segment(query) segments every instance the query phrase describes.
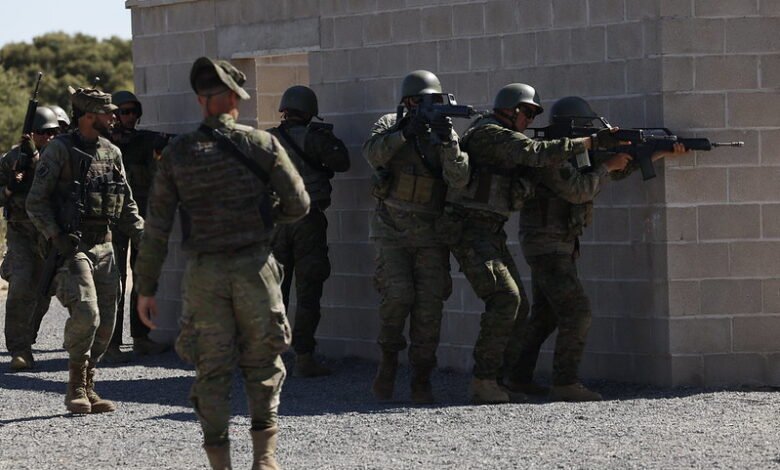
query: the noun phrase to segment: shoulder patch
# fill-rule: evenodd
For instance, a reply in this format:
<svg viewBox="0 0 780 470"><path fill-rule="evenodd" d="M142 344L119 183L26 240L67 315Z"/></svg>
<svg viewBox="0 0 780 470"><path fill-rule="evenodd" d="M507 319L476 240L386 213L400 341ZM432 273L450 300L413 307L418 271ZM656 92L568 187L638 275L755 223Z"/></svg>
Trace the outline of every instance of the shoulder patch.
<svg viewBox="0 0 780 470"><path fill-rule="evenodd" d="M37 165L36 174L37 176L42 178L47 176L50 170L48 162L44 161L42 161Z"/></svg>

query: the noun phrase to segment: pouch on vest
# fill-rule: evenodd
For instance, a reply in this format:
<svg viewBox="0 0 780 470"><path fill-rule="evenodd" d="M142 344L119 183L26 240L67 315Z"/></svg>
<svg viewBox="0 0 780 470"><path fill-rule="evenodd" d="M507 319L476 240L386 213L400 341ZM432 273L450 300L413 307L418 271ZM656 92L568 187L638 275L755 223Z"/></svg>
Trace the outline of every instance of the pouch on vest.
<svg viewBox="0 0 780 470"><path fill-rule="evenodd" d="M392 173L384 168L378 168L372 175L372 195L378 199L383 200L389 196L392 184Z"/></svg>

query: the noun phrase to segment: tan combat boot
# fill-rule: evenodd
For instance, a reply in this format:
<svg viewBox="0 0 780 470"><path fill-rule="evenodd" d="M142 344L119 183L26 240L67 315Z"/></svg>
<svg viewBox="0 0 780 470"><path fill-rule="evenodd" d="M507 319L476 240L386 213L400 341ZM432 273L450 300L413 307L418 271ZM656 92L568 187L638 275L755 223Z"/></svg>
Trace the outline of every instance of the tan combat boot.
<svg viewBox="0 0 780 470"><path fill-rule="evenodd" d="M394 385L398 367L398 356L396 352L384 352L375 377L372 384L372 392L376 399L380 401L387 401L391 400L393 395Z"/></svg>
<svg viewBox="0 0 780 470"><path fill-rule="evenodd" d="M90 402L86 394L86 363L77 363L69 360L69 380L66 393L65 404L68 411L72 413L83 414L90 413L92 409Z"/></svg>
<svg viewBox="0 0 780 470"><path fill-rule="evenodd" d="M418 366L412 368L411 381L411 399L414 404L432 404L435 402L432 390L432 385L430 380L433 367L416 367Z"/></svg>
<svg viewBox="0 0 780 470"><path fill-rule="evenodd" d="M325 376L329 375L333 372L329 368L316 361L312 353L297 354L293 375L296 377L301 377L305 378Z"/></svg>
<svg viewBox="0 0 780 470"><path fill-rule="evenodd" d="M277 445L278 431L278 427L272 427L262 430L252 430L251 432L253 447L253 463L252 470L281 470L275 458L275 454Z"/></svg>
<svg viewBox="0 0 780 470"><path fill-rule="evenodd" d="M504 385L511 393L520 393L532 396L546 396L550 392L550 388L534 383L536 382L518 382L504 379Z"/></svg>
<svg viewBox="0 0 780 470"><path fill-rule="evenodd" d="M578 382L573 384L562 386L553 386L550 391L549 396L550 400L556 401L577 402L600 401L604 398L598 393L590 390Z"/></svg>
<svg viewBox="0 0 780 470"><path fill-rule="evenodd" d="M12 372L19 372L25 370L32 369L34 366L34 360L32 355L29 351L11 355L12 357L9 367Z"/></svg>
<svg viewBox="0 0 780 470"><path fill-rule="evenodd" d="M230 445L228 441L227 443L219 445L203 445L203 447L206 452L209 463L213 470L232 470L232 467L230 453Z"/></svg>
<svg viewBox="0 0 780 470"><path fill-rule="evenodd" d="M471 402L474 404L497 404L508 403L510 402L510 398L508 394L504 389L500 387L495 379L485 379L473 378L470 387L469 393Z"/></svg>
<svg viewBox="0 0 780 470"><path fill-rule="evenodd" d="M112 401L103 399L95 392L94 388L95 364L91 361L87 363L85 388L87 397L91 405L91 413L97 413L112 412L116 410L116 404Z"/></svg>

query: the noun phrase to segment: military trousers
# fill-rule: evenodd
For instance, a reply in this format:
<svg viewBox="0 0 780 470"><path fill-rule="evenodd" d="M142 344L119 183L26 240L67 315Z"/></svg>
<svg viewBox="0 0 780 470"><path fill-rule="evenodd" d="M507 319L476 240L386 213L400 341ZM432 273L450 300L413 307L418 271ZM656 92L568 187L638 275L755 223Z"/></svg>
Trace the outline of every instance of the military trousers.
<svg viewBox="0 0 780 470"><path fill-rule="evenodd" d="M578 370L584 350L586 339L591 323L591 312L589 300L578 277L574 256L559 254L548 254L525 257L531 268L533 289L533 304L530 319L523 325L518 325L516 329L517 336L512 339L513 345L518 351L517 361L508 369L509 376L513 381L523 383L531 382L542 344L558 328L558 333L555 344L553 364L553 385L568 385L578 381Z"/></svg>
<svg viewBox="0 0 780 470"><path fill-rule="evenodd" d="M485 311L481 314L480 329L473 353L475 362L473 373L477 379L498 379L503 369L505 351L510 338L511 331L517 318L525 319L527 310L527 298L515 263L507 246L503 223L467 217L462 220L459 240L450 247L463 272L476 294L485 304Z"/></svg>
<svg viewBox="0 0 780 470"><path fill-rule="evenodd" d="M285 308L289 307L289 300L293 277L295 281L297 305L294 318L292 337L292 346L296 353L301 354L312 353L316 347L315 334L321 318L320 304L324 283L330 275L331 267L328 255L327 233L328 225L327 217L323 211L313 206L311 211L301 220L292 224L283 224L276 227L272 243L274 258L283 265L285 273L282 290Z"/></svg>
<svg viewBox="0 0 780 470"><path fill-rule="evenodd" d="M99 361L108 347L114 328L116 313L118 286L118 271L114 256L113 247L110 241L93 244L82 240L75 254L67 258L55 277L57 299L68 309L70 315L65 325L64 338L64 347L71 361L82 363L91 358L95 362Z"/></svg>
<svg viewBox="0 0 780 470"><path fill-rule="evenodd" d="M183 308L180 333L176 343L176 350L183 359L196 365L196 378L189 395L202 428L206 445L218 445L228 441L228 430L231 411L231 384L234 372L237 367L241 370L252 422L252 430L262 430L276 425L281 389L286 373L280 354L290 346L291 332L285 313L280 287L283 275L282 270L266 245L258 245L229 253L194 254L189 257L183 278Z"/></svg>
<svg viewBox="0 0 780 470"><path fill-rule="evenodd" d="M439 342L441 326L443 303L451 295L452 285L450 273L449 252L444 245L421 247L399 246L378 239L376 261L375 286L380 295L379 315L380 319L380 329L378 343L385 353L396 353L407 348L407 342L404 335L406 320L409 317L409 337L411 345L409 351L409 360L413 366L423 368L434 368L437 362L436 353Z"/></svg>
<svg viewBox="0 0 780 470"><path fill-rule="evenodd" d="M118 346L122 344L122 340L124 333L124 311L127 289L127 278L128 256L129 254L130 269L133 269L138 252L136 248L131 246L129 238L123 234L116 232L113 235L113 243L116 260L119 272L119 286L117 311L115 327L110 344ZM133 288L130 293L130 304L129 313L131 338L138 338L146 337L150 331L141 321L137 311L137 301L138 295Z"/></svg>
<svg viewBox="0 0 780 470"><path fill-rule="evenodd" d="M32 224L24 224L9 222L7 229L7 252L2 265L2 276L8 283L8 291L6 301L6 313L4 330L7 349L12 355L31 352L31 346L35 343L42 320L50 305L50 296L40 296L38 286L44 262L42 246L40 246L40 238Z"/></svg>

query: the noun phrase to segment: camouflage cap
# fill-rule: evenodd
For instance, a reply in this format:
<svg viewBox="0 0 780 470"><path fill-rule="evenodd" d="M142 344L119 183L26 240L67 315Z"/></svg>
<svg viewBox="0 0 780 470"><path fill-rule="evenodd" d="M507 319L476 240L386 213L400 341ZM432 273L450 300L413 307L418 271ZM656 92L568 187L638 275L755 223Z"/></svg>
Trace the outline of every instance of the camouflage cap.
<svg viewBox="0 0 780 470"><path fill-rule="evenodd" d="M112 103L110 94L102 92L96 89L84 88L75 89L69 85L68 89L73 108L86 113L107 114L111 113L118 108Z"/></svg>
<svg viewBox="0 0 780 470"><path fill-rule="evenodd" d="M200 57L195 62L191 70L190 77L191 86L197 94L206 96L220 93L224 91L224 87L233 91L242 99L250 99L249 95L241 86L246 82L246 77L244 73L240 71L227 61L223 60L213 60L207 57Z"/></svg>

